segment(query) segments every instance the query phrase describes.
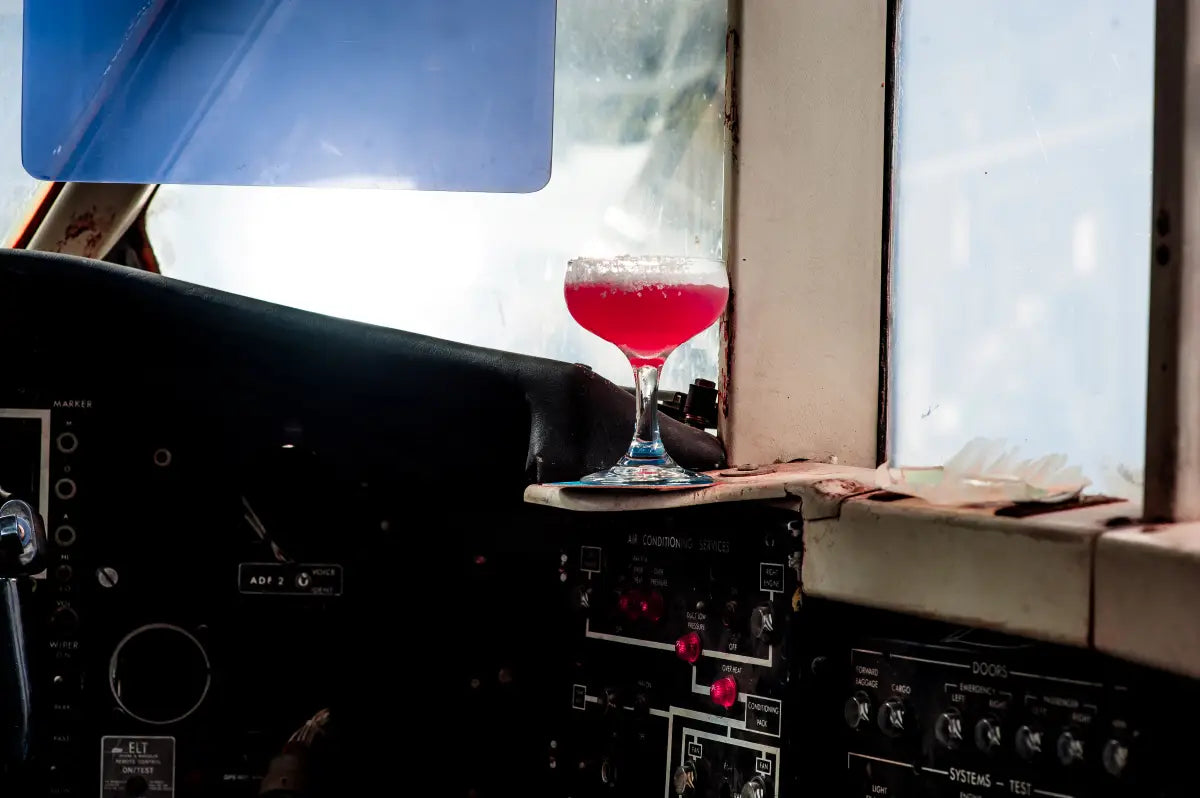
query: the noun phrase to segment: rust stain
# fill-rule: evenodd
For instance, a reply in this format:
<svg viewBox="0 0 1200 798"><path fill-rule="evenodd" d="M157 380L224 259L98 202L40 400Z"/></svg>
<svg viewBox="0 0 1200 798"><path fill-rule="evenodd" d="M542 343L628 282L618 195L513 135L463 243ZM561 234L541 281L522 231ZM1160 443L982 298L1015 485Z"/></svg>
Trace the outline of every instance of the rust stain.
<svg viewBox="0 0 1200 798"><path fill-rule="evenodd" d="M719 392L720 402L720 411L723 418L728 419L729 415L729 406L731 375L734 358L734 319L736 306L733 287L731 285L725 312L721 318L720 331L724 346L724 355L723 368L719 375L721 383Z"/></svg>
<svg viewBox="0 0 1200 798"><path fill-rule="evenodd" d="M813 488L824 497L834 499L846 498L868 492L876 491L877 487L846 478L832 478L819 481L813 484Z"/></svg>
<svg viewBox="0 0 1200 798"><path fill-rule="evenodd" d="M72 240L90 231L94 231L96 227L94 208L74 216L68 223L65 230L64 243Z"/></svg>
<svg viewBox="0 0 1200 798"><path fill-rule="evenodd" d="M73 215L68 222L64 230L64 235L56 248L59 252L77 252L85 257L96 257L99 253L106 234L111 230L116 218L115 212L109 214L105 217L98 214L96 206Z"/></svg>
<svg viewBox="0 0 1200 798"><path fill-rule="evenodd" d="M740 54L740 39L738 31L732 27L727 30L726 45L726 97L724 113L724 124L729 134L733 160L737 161L740 138L740 125L738 105L737 76L738 59Z"/></svg>

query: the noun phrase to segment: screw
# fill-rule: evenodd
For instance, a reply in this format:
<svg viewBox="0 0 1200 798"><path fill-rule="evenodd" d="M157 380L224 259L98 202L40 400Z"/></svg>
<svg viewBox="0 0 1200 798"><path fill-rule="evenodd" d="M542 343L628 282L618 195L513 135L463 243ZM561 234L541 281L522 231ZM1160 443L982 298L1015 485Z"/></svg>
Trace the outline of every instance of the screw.
<svg viewBox="0 0 1200 798"><path fill-rule="evenodd" d="M98 582L102 588L112 588L116 586L119 580L119 574L113 567L103 567L96 570L96 574Z"/></svg>

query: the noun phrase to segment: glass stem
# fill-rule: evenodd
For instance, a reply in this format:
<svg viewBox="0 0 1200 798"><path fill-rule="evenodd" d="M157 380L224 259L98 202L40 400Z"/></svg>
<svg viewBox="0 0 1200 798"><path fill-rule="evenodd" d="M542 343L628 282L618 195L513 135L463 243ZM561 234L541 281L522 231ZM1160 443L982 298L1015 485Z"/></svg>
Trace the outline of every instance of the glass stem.
<svg viewBox="0 0 1200 798"><path fill-rule="evenodd" d="M660 460L666 457L666 451L660 437L657 406L657 390L661 370L659 366L643 365L634 367L636 394L635 434L627 455L628 459L644 460L649 459Z"/></svg>

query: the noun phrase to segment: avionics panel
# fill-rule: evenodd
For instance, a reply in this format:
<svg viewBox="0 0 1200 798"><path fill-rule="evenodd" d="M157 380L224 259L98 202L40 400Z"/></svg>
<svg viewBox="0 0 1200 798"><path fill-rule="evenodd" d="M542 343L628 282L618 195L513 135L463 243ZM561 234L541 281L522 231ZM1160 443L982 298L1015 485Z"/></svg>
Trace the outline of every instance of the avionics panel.
<svg viewBox="0 0 1200 798"><path fill-rule="evenodd" d="M797 720L788 715L788 623L797 599L796 570L799 536L794 514L755 505L664 513L558 514L568 534L562 550L563 601L570 607L570 671L561 687L562 725L553 753L561 795L743 795L775 795L778 783L791 779L784 756L789 726Z"/></svg>

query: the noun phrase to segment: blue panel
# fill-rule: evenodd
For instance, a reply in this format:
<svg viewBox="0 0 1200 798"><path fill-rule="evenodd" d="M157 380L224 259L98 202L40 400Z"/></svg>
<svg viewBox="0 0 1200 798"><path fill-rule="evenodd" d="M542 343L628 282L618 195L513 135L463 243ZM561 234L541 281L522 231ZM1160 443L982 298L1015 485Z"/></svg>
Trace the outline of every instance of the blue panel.
<svg viewBox="0 0 1200 798"><path fill-rule="evenodd" d="M25 169L45 180L252 185L406 187L434 190L525 192L540 190L550 176L553 99L555 0L29 0L25 2L22 150Z"/></svg>

